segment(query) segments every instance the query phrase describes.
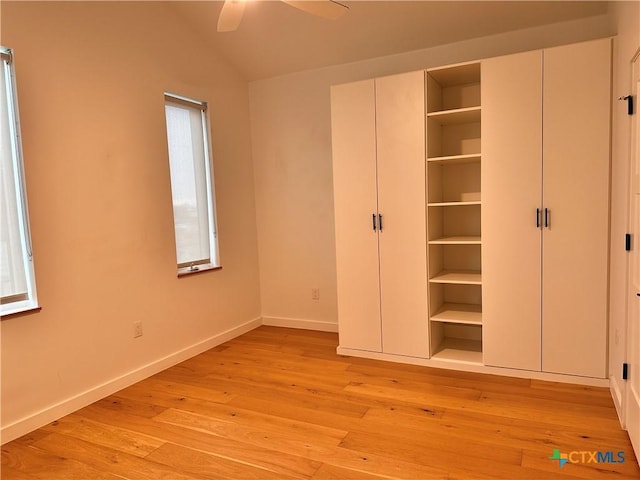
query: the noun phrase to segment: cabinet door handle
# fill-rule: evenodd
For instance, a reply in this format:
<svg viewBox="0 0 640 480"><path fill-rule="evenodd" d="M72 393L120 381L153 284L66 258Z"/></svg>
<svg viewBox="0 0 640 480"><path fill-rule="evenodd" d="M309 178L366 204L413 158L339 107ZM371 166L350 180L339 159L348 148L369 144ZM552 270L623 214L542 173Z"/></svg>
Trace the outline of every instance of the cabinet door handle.
<svg viewBox="0 0 640 480"><path fill-rule="evenodd" d="M379 231L381 231L383 230L382 215L383 214L378 214L378 221Z"/></svg>
<svg viewBox="0 0 640 480"><path fill-rule="evenodd" d="M544 211L544 224L545 228L550 228L550 210L547 208L545 208Z"/></svg>
<svg viewBox="0 0 640 480"><path fill-rule="evenodd" d="M376 217L376 213L372 214L372 223L373 231L375 232L377 230Z"/></svg>
<svg viewBox="0 0 640 480"><path fill-rule="evenodd" d="M536 228L540 228L540 208L536 208Z"/></svg>

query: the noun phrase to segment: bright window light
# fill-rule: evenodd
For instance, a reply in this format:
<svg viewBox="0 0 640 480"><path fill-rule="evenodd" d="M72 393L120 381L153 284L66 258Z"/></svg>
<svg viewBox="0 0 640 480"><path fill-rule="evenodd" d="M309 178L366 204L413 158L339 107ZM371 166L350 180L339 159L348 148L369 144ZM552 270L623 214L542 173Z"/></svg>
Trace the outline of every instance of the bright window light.
<svg viewBox="0 0 640 480"><path fill-rule="evenodd" d="M12 50L0 46L1 67L0 72L0 285L0 312L3 316L37 308L33 255L30 236L18 113L17 97L16 92Z"/></svg>
<svg viewBox="0 0 640 480"><path fill-rule="evenodd" d="M219 267L218 248L215 213L212 164L211 166L206 103L171 94L165 94L165 108L173 208L178 274L184 274Z"/></svg>

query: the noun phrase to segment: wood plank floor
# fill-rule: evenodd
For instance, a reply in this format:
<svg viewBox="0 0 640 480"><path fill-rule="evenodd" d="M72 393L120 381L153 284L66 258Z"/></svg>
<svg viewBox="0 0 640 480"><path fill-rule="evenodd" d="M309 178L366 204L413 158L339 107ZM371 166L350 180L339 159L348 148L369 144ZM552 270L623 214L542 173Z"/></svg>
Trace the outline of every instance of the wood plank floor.
<svg viewBox="0 0 640 480"><path fill-rule="evenodd" d="M2 447L2 479L87 480L323 479L359 480L372 479L640 479L640 471L627 435L620 427L607 389L449 371L339 356L335 354L336 334L269 327L261 327L130 387ZM563 465L549 458L555 450L568 454L572 452L614 452L608 459L618 460L618 452L624 452L624 463L594 462L595 455L576 453L569 458L580 461Z"/></svg>

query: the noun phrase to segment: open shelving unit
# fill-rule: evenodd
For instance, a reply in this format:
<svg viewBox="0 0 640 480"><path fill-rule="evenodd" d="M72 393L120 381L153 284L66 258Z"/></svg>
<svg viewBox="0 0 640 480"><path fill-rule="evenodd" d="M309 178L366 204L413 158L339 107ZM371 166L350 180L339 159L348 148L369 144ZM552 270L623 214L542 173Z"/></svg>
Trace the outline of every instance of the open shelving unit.
<svg viewBox="0 0 640 480"><path fill-rule="evenodd" d="M475 62L427 70L426 79L427 120L427 220L429 294L429 320L432 358L449 361L482 364L482 330L481 217L481 150L480 63Z"/></svg>

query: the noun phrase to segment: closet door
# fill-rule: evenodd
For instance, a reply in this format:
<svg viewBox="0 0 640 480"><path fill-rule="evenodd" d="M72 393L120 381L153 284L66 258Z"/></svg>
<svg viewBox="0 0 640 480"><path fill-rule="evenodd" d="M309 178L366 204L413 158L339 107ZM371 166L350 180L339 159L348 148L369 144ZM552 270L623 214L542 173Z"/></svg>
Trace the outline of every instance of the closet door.
<svg viewBox="0 0 640 480"><path fill-rule="evenodd" d="M544 52L543 163L544 206L548 213L548 220L545 224L543 260L542 370L548 372L605 378L606 371L609 209L610 119L611 89L611 41L607 39L549 49Z"/></svg>
<svg viewBox="0 0 640 480"><path fill-rule="evenodd" d="M380 234L380 276L383 352L394 354L421 357L429 357L427 302L425 199L425 103L424 70L376 79L376 116L379 212L382 218Z"/></svg>
<svg viewBox="0 0 640 480"><path fill-rule="evenodd" d="M331 89L333 169L339 329L340 347L381 352L381 332L378 257L378 235L372 224L372 215L377 214L375 118L375 88L373 80L335 86Z"/></svg>
<svg viewBox="0 0 640 480"><path fill-rule="evenodd" d="M541 365L541 231L537 214L542 202L542 51L537 51L489 59L482 62L482 209L483 341L484 363L488 365L540 371Z"/></svg>

